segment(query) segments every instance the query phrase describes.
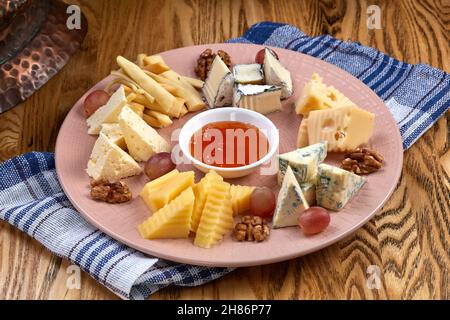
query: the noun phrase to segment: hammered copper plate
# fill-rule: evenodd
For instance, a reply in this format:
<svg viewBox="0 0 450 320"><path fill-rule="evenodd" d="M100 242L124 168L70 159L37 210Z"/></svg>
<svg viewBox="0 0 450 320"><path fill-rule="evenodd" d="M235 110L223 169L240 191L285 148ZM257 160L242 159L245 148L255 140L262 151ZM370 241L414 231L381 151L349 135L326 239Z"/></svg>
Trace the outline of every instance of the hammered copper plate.
<svg viewBox="0 0 450 320"><path fill-rule="evenodd" d="M177 262L208 266L235 267L268 264L301 256L328 246L350 234L365 224L381 207L393 192L401 173L403 155L401 139L394 118L380 99L364 84L349 74L334 66L312 57L287 50L275 48L285 66L291 71L295 88L295 96L284 102L283 111L274 113L268 116L280 129L280 152L286 152L295 148L297 132L301 119L292 111L292 104L304 84L309 80L313 72L317 72L324 77L324 81L340 90L361 107L376 114L374 134L369 145L382 153L386 159L384 169L367 177L367 182L354 199L340 212L332 213L331 226L324 232L314 236L306 237L296 227L272 230L269 241L258 243L243 243L233 241L230 236L225 237L224 241L211 249L203 249L193 246L192 239L156 240L144 240L139 235L135 227L150 215L142 200L136 196L131 203L113 205L94 201L89 198L89 179L85 171L89 156L96 138L88 135L82 107L85 95L76 103L68 115L59 133L56 148L56 168L61 184L73 204L88 221L114 238L145 253ZM230 54L235 63L250 63L261 46L245 44L216 44L182 48L164 52L162 56L172 68L182 74L192 76L196 58L205 48L224 49ZM269 186L278 192L275 176L262 176L257 172L249 176L234 180L234 183ZM127 179L135 196L147 180L145 175ZM164 137L169 138L190 116L186 116L169 127L159 131ZM335 164L342 155L330 155L325 162ZM103 88L110 79L106 78L90 90ZM184 164L179 169L193 169ZM197 179L201 176L197 171Z"/></svg>

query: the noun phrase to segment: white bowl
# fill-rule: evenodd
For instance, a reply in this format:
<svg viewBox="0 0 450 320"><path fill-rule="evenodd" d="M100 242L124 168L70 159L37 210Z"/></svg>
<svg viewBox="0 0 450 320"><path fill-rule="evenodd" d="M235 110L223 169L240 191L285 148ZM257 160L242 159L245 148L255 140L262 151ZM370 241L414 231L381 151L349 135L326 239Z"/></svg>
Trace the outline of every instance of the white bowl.
<svg viewBox="0 0 450 320"><path fill-rule="evenodd" d="M197 168L201 171L206 173L210 170L214 170L224 178L238 178L249 174L274 157L279 145L279 133L277 128L272 121L263 115L254 111L246 109L233 107L223 107L202 112L195 116L185 123L180 132L179 139L179 145L184 157L188 160ZM269 149L267 154L259 160L251 164L239 167L227 168L218 167L206 164L193 157L190 152L190 143L192 135L207 124L222 121L237 121L253 125L259 129L266 135L269 143Z"/></svg>

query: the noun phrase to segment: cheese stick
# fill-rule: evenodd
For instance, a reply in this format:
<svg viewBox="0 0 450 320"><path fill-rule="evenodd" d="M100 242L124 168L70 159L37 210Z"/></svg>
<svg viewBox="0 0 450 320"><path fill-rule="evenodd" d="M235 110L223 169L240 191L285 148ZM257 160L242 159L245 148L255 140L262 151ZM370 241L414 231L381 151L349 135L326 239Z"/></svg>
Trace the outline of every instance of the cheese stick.
<svg viewBox="0 0 450 320"><path fill-rule="evenodd" d="M159 55L151 55L153 56L148 56L144 58L144 69L157 74L161 73L170 69L164 61L163 58Z"/></svg>
<svg viewBox="0 0 450 320"><path fill-rule="evenodd" d="M171 93L171 94L176 96L177 94L177 89L173 86L168 84L160 83L160 85L170 93Z"/></svg>
<svg viewBox="0 0 450 320"><path fill-rule="evenodd" d="M197 89L201 89L203 87L204 83L202 80L189 77L185 76L182 76L182 78L195 88Z"/></svg>
<svg viewBox="0 0 450 320"><path fill-rule="evenodd" d="M169 116L168 116L157 111L150 110L146 109L148 110L144 110L144 114L145 114L154 118L160 123L163 128L172 124L172 121Z"/></svg>
<svg viewBox="0 0 450 320"><path fill-rule="evenodd" d="M181 86L186 89L189 93L189 99L186 99L186 104L190 112L191 111L197 111L202 109L206 106L198 91L187 81L180 75L172 70L168 70L160 75L165 78L173 81Z"/></svg>
<svg viewBox="0 0 450 320"><path fill-rule="evenodd" d="M144 65L144 59L145 57L146 59L147 55L143 53L139 54L138 53L137 60L137 64L139 67L143 67Z"/></svg>
<svg viewBox="0 0 450 320"><path fill-rule="evenodd" d="M115 83L120 83L132 89L135 93L139 94L143 94L150 102L154 102L154 97L152 96L138 85L136 82L131 79L120 70L114 70L109 74L117 76L118 78L113 80L108 86L110 86L114 84Z"/></svg>
<svg viewBox="0 0 450 320"><path fill-rule="evenodd" d="M168 91L163 88L154 80L150 77L138 66L125 58L121 56L117 56L117 61L118 65L123 69L125 73L146 91L155 98L156 102L165 110L165 114L173 106L176 100L174 96L169 93Z"/></svg>

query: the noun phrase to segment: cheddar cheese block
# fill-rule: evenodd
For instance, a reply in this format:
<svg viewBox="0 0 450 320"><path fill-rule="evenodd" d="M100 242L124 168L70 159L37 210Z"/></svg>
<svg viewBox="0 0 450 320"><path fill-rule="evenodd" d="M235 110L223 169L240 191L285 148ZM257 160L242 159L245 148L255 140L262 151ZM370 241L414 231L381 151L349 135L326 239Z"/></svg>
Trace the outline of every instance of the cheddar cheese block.
<svg viewBox="0 0 450 320"><path fill-rule="evenodd" d="M307 127L308 120L307 118L303 118L301 123L299 127L297 139L297 148L301 148L305 147L309 145L308 132L308 125Z"/></svg>
<svg viewBox="0 0 450 320"><path fill-rule="evenodd" d="M231 185L230 189L232 206L234 215L242 214L250 210L250 203L251 195L255 187L253 186Z"/></svg>
<svg viewBox="0 0 450 320"><path fill-rule="evenodd" d="M95 180L103 179L112 182L116 182L124 178L140 174L142 170L138 163L134 159L118 146L110 140L103 134L100 134L95 144L89 159L87 167L87 174Z"/></svg>
<svg viewBox="0 0 450 320"><path fill-rule="evenodd" d="M222 240L223 236L233 229L233 212L231 203L230 186L229 184L223 181L215 181L210 187L197 231L194 241L194 245L204 248L210 248Z"/></svg>
<svg viewBox="0 0 450 320"><path fill-rule="evenodd" d="M149 218L141 224L138 227L139 232L143 238L149 239L166 238L188 238L189 235L190 223L192 213L195 199L194 194L191 187L189 187L173 200L166 206L156 212Z"/></svg>
<svg viewBox="0 0 450 320"><path fill-rule="evenodd" d="M170 152L170 144L162 138L158 133L134 112L129 107L125 106L122 110L119 116L119 123L124 136L127 147L130 154L136 161L147 161L153 154L161 152Z"/></svg>
<svg viewBox="0 0 450 320"><path fill-rule="evenodd" d="M92 135L96 135L100 132L102 124L107 123L115 123L118 121L118 117L122 109L126 105L127 99L125 93L124 87L120 86L114 93L110 98L106 104L98 109L86 120L88 127L88 134Z"/></svg>

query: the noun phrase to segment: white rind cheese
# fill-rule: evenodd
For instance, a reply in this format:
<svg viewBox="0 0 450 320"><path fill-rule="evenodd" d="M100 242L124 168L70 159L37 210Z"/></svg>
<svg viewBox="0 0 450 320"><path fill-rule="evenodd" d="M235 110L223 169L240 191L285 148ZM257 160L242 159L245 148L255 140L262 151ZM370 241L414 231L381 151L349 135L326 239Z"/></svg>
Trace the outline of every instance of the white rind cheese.
<svg viewBox="0 0 450 320"><path fill-rule="evenodd" d="M233 75L236 83L243 84L264 84L264 75L262 66L259 64L238 64L233 66Z"/></svg>
<svg viewBox="0 0 450 320"><path fill-rule="evenodd" d="M124 137L121 129L119 124L117 123L106 123L101 126L101 129L100 134L104 134L110 141L117 145L122 149L126 149L126 145Z"/></svg>
<svg viewBox="0 0 450 320"><path fill-rule="evenodd" d="M127 101L123 85L122 87L121 85L112 96L111 96L106 105L103 106L98 109L86 120L89 128L88 130L88 134L93 135L99 134L101 129L101 125L105 123L116 123L118 120L118 116L122 108L126 105Z"/></svg>
<svg viewBox="0 0 450 320"><path fill-rule="evenodd" d="M168 142L157 133L157 131L150 126L126 105L122 110L119 116L119 123L130 155L137 161L147 161L153 154L161 152L170 152L170 146Z"/></svg>
<svg viewBox="0 0 450 320"><path fill-rule="evenodd" d="M274 85L282 87L281 98L284 99L290 97L293 93L293 85L290 72L286 69L274 55L270 49L266 48L265 51L264 63L263 67L265 79L265 83L268 85Z"/></svg>
<svg viewBox="0 0 450 320"><path fill-rule="evenodd" d="M323 162L327 154L327 142L321 142L310 146L279 155L278 157L279 161L278 182L280 184L282 183L285 173L288 167L291 167L295 177L300 184L316 181L317 173L317 168L319 163Z"/></svg>
<svg viewBox="0 0 450 320"><path fill-rule="evenodd" d="M292 169L288 167L277 199L277 203L273 219L273 228L279 228L293 226L297 226L300 213L309 208L309 206L297 181L293 173Z"/></svg>
<svg viewBox="0 0 450 320"><path fill-rule="evenodd" d="M229 69L220 57L216 55L204 84L202 88L202 92L204 97L210 108L221 107L232 104L233 95L234 79L233 75Z"/></svg>
<svg viewBox="0 0 450 320"><path fill-rule="evenodd" d="M281 92L281 88L276 86L268 85L246 85L238 84L235 89L233 99L233 106L252 110L258 112L262 114L267 114L281 109L281 103L280 98Z"/></svg>
<svg viewBox="0 0 450 320"><path fill-rule="evenodd" d="M316 201L318 206L337 211L343 208L350 199L358 192L365 182L365 178L352 173L343 169L325 164L320 164L318 168L318 175L316 189Z"/></svg>
<svg viewBox="0 0 450 320"><path fill-rule="evenodd" d="M322 141L328 141L328 151L343 152L354 150L357 147L368 142L373 132L375 115L355 106L345 106L334 109L319 110L310 112L308 118L308 143L313 144Z"/></svg>
<svg viewBox="0 0 450 320"><path fill-rule="evenodd" d="M100 133L92 151L86 170L89 176L95 180L104 179L110 182L116 182L124 178L140 174L142 170L138 163L129 155L106 137L104 134Z"/></svg>

